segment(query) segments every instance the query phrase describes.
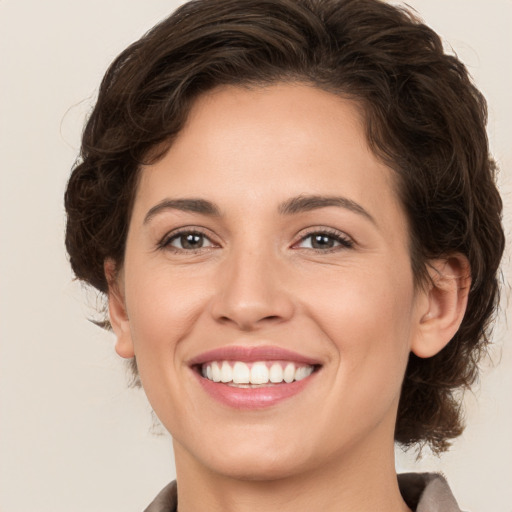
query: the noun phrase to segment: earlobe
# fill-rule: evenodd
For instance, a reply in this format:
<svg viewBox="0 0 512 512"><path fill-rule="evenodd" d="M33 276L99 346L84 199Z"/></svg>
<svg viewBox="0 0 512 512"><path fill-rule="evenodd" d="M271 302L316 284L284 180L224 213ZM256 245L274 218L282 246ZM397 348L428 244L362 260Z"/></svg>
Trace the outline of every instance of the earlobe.
<svg viewBox="0 0 512 512"><path fill-rule="evenodd" d="M456 253L445 258L430 261L428 265L430 281L422 293L421 308L419 315L419 321L418 330L411 344L411 350L417 356L423 358L432 357L444 348L455 335L461 324L466 310L471 281L469 260L463 255Z"/></svg>
<svg viewBox="0 0 512 512"><path fill-rule="evenodd" d="M122 278L117 271L115 263L112 259L106 259L104 265L104 270L108 285L108 306L111 326L117 338L115 347L117 354L124 358L133 358L135 354L131 334L129 318L126 309L123 286Z"/></svg>

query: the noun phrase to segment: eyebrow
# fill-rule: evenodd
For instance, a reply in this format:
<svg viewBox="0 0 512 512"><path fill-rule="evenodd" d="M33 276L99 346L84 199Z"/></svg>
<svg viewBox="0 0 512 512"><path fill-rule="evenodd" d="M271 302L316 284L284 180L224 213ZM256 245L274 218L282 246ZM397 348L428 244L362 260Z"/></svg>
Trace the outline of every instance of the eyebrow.
<svg viewBox="0 0 512 512"><path fill-rule="evenodd" d="M375 220L368 211L363 208L360 204L350 199L340 196L301 195L286 201L279 206L279 213L286 215L291 215L331 206L344 208L354 213L361 215L371 221L372 223L376 224Z"/></svg>
<svg viewBox="0 0 512 512"><path fill-rule="evenodd" d="M186 198L182 199L165 199L150 209L146 215L144 221L144 225L149 222L159 213L166 210L178 210L197 213L210 216L218 217L222 216L219 207L213 203L204 199L194 198Z"/></svg>
<svg viewBox="0 0 512 512"><path fill-rule="evenodd" d="M376 225L376 222L369 212L356 202L347 198L340 196L301 195L285 201L279 205L278 210L279 213L286 216L332 206L346 209L357 214L361 215ZM184 198L180 199L165 199L150 209L146 215L144 220L144 224L148 223L158 214L163 211L170 210L178 210L196 213L214 217L223 217L220 208L214 203L210 201L198 198Z"/></svg>

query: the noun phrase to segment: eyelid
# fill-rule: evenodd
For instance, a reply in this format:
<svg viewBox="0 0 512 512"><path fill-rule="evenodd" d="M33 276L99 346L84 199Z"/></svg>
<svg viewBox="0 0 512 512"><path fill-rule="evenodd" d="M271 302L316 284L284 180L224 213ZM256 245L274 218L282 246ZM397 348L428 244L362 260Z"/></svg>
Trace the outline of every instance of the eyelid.
<svg viewBox="0 0 512 512"><path fill-rule="evenodd" d="M315 227L309 228L304 232L300 233L298 241L293 244L294 247L309 237L315 234L320 234L327 235L337 241L339 245L335 247L323 249L305 248L298 247L297 249L303 249L321 252L330 252L352 248L355 244L354 240L350 236L343 232L336 229L319 226Z"/></svg>
<svg viewBox="0 0 512 512"><path fill-rule="evenodd" d="M219 245L212 238L204 229L196 226L184 226L166 233L157 244L157 249L169 250L173 252L194 253L202 251ZM171 245L171 242L184 234L195 234L200 235L207 239L212 245L207 247L203 247L195 249L182 249Z"/></svg>

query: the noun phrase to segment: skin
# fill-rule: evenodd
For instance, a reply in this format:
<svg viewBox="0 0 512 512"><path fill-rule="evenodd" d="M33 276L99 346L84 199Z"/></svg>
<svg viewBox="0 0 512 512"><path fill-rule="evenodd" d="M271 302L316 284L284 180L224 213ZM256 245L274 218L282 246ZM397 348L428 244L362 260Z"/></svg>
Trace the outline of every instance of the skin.
<svg viewBox="0 0 512 512"><path fill-rule="evenodd" d="M125 259L118 273L110 260L105 267L111 283L109 298L112 324L117 337L116 351L123 357L136 357L142 383L154 410L173 437L178 481L180 512L207 509L213 511L294 510L409 511L399 494L394 466L393 435L401 386L410 350L424 358L435 354L450 340L461 322L467 300L468 264L461 255L431 262L432 284L416 287L410 263L407 219L396 195L395 173L378 160L368 148L360 113L355 103L307 85L279 84L262 88L221 87L197 99L187 123L167 154L158 162L142 169L129 229ZM187 361L208 350L233 345L259 346L271 344L321 361L321 369L301 393L270 408L243 411L220 404L203 391ZM286 215L279 212L279 204L301 195L341 196L358 205L366 213L342 206L328 206ZM200 198L217 204L221 217L166 207L147 214L166 199ZM194 252L171 236L181 227L204 233L203 246ZM312 247L311 234L327 231L344 237L342 244L329 237L330 249Z"/></svg>

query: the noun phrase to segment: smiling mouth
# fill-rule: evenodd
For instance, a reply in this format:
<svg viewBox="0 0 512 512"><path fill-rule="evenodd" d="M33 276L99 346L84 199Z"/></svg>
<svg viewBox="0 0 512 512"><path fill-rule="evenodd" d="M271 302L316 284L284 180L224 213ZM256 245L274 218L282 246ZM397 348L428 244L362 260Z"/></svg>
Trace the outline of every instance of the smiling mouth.
<svg viewBox="0 0 512 512"><path fill-rule="evenodd" d="M289 361L256 361L252 362L236 361L212 361L201 364L196 367L197 371L206 379L214 383L218 383L227 385L231 387L244 388L255 388L275 386L300 381L308 377L320 368L320 365L311 365L291 362Z"/></svg>
<svg viewBox="0 0 512 512"><path fill-rule="evenodd" d="M198 355L188 361L188 365L196 376L203 391L216 402L233 410L257 411L272 407L314 388L316 377L323 365L321 360L279 347L270 345L250 346L232 345L214 349Z"/></svg>

